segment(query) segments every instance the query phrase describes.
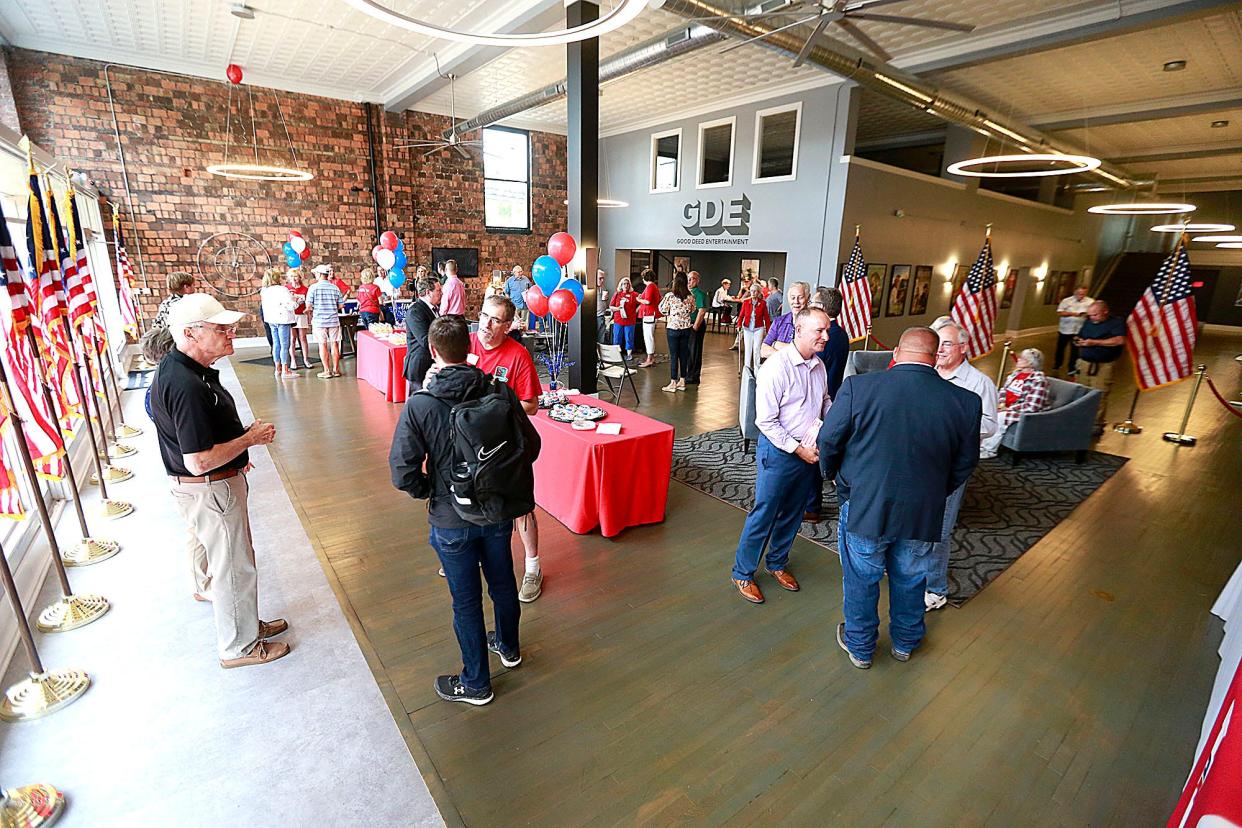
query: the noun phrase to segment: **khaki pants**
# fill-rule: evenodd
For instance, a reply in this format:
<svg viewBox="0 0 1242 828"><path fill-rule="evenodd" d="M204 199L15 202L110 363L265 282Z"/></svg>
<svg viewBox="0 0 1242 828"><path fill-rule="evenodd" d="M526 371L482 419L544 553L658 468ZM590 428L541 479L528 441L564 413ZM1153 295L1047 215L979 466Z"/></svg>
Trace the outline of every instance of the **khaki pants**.
<svg viewBox="0 0 1242 828"><path fill-rule="evenodd" d="M1078 372L1076 377L1079 383L1089 388L1099 389L1101 393L1100 403L1096 415L1096 426L1102 428L1106 425L1106 411L1109 393L1113 383L1113 370L1116 362L1108 363L1093 363L1080 359L1074 364Z"/></svg>
<svg viewBox="0 0 1242 828"><path fill-rule="evenodd" d="M247 654L258 640L257 572L248 515L248 484L244 474L229 479L207 483L171 483L171 493L192 537L190 545L196 584L210 584L217 634L217 647L220 660L237 658Z"/></svg>

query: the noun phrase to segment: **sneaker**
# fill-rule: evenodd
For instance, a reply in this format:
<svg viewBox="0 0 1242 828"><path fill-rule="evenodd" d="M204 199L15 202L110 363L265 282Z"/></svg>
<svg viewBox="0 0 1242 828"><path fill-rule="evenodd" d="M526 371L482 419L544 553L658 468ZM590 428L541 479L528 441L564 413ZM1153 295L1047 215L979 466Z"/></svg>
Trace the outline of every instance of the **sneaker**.
<svg viewBox="0 0 1242 828"><path fill-rule="evenodd" d="M676 388L677 391L685 391L686 387L686 379L681 379L677 381Z"/></svg>
<svg viewBox="0 0 1242 828"><path fill-rule="evenodd" d="M535 601L541 594L543 577L541 572L532 573L527 572L523 578L518 597L519 601L525 603L529 603Z"/></svg>
<svg viewBox="0 0 1242 828"><path fill-rule="evenodd" d="M233 659L220 659L221 668L229 669L246 666L269 663L285 656L290 652L289 644L278 642L270 642L259 640L246 655Z"/></svg>
<svg viewBox="0 0 1242 828"><path fill-rule="evenodd" d="M891 654L894 659L900 662L908 662L911 656L910 652L903 651L894 646L891 649Z"/></svg>
<svg viewBox="0 0 1242 828"><path fill-rule="evenodd" d="M943 608L947 603L947 597L930 592L925 592L925 611L929 612Z"/></svg>
<svg viewBox="0 0 1242 828"><path fill-rule="evenodd" d="M666 385L661 388L662 391L672 393L677 391L677 385L675 381L671 381Z"/></svg>
<svg viewBox="0 0 1242 828"><path fill-rule="evenodd" d="M520 653L515 652L511 653L506 653L501 650L494 631L487 631L487 646L489 651L497 654L500 658L502 665L508 668L513 668L519 666L522 660Z"/></svg>
<svg viewBox="0 0 1242 828"><path fill-rule="evenodd" d="M841 649L846 652L852 665L859 669L870 669L872 662L869 660L863 660L856 657L849 650L844 641L844 632L845 624L843 622L838 624L836 634L836 640Z"/></svg>
<svg viewBox="0 0 1242 828"><path fill-rule="evenodd" d="M439 578L440 577L446 577L444 568L440 567L438 571Z"/></svg>
<svg viewBox="0 0 1242 828"><path fill-rule="evenodd" d="M462 685L458 675L441 675L434 681L434 688L437 695L443 700L453 702L462 702L476 706L484 705L493 700L494 695L491 689L481 690L472 690Z"/></svg>

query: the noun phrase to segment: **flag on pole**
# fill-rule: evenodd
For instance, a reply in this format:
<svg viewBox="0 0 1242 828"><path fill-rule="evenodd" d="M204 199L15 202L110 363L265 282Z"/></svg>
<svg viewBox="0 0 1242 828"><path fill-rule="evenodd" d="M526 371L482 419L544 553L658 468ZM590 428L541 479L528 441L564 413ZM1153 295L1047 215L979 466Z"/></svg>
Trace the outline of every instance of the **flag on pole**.
<svg viewBox="0 0 1242 828"><path fill-rule="evenodd" d="M1127 319L1127 345L1135 370L1138 389L1145 391L1175 383L1190 376L1193 368L1193 352L1197 337L1197 320L1196 307L1190 284L1190 264L1184 234L1172 254L1163 262L1152 284L1148 287Z"/></svg>
<svg viewBox="0 0 1242 828"><path fill-rule="evenodd" d="M869 281L866 276L866 265L861 251L859 238L856 232L855 242L842 272L841 291L844 299L843 326L851 341L861 340L869 334L871 327L871 311L872 299Z"/></svg>
<svg viewBox="0 0 1242 828"><path fill-rule="evenodd" d="M52 413L48 411L41 391L38 369L26 335L31 323L31 304L7 223L0 213L0 279L5 289L2 293L8 305L0 315L4 336L4 347L0 351L0 356L10 387L16 393L10 403L24 422L23 434L39 475L58 480L64 477L63 459L64 445Z"/></svg>
<svg viewBox="0 0 1242 828"><path fill-rule="evenodd" d="M136 340L138 336L138 327L136 311L133 295L132 272L125 247L122 224L118 208L114 205L113 213L116 248L118 297L124 329L128 335Z"/></svg>
<svg viewBox="0 0 1242 828"><path fill-rule="evenodd" d="M84 240L83 232L71 179L67 195L67 208L66 212L68 224L67 230L71 254L76 259L76 270L81 279L82 288L86 298L86 305L80 314L91 320L93 341L98 354L102 355L106 349L106 331L103 326L102 315L98 311L98 298ZM71 316L74 309L71 303Z"/></svg>
<svg viewBox="0 0 1242 828"><path fill-rule="evenodd" d="M13 519L21 519L25 517L25 513L16 480L9 470L7 453L8 443L0 443L0 517L5 517ZM8 411L0 400L0 440L10 433L12 427Z"/></svg>
<svg viewBox="0 0 1242 828"><path fill-rule="evenodd" d="M996 280L989 233L977 258L970 270L962 289L953 304L950 315L953 320L961 329L965 338L967 359L973 360L990 352L994 345L994 328L997 311Z"/></svg>

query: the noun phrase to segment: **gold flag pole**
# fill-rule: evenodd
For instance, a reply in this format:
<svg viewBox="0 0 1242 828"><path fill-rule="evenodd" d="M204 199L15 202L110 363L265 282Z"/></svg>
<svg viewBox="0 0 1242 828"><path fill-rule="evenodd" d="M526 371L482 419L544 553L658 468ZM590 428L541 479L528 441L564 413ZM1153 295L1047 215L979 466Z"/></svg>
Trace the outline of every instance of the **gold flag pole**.
<svg viewBox="0 0 1242 828"><path fill-rule="evenodd" d="M34 784L16 788L0 790L0 828L48 828L58 820L65 807L65 795L50 784Z"/></svg>
<svg viewBox="0 0 1242 828"><path fill-rule="evenodd" d="M1003 344L1003 350L997 376L996 385L1000 389L1004 380L1005 370L1008 364L1007 360L1011 352L1012 340L1005 340Z"/></svg>

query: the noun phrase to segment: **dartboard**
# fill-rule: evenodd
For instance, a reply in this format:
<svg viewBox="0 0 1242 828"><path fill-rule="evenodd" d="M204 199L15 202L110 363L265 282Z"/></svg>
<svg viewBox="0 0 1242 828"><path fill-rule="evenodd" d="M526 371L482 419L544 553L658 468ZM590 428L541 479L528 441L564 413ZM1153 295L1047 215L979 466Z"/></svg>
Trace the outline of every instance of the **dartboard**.
<svg viewBox="0 0 1242 828"><path fill-rule="evenodd" d="M210 236L201 243L196 258L199 273L204 282L226 297L239 298L257 293L260 287L260 280L265 270L271 266L271 257L261 241L245 233L225 232Z"/></svg>

